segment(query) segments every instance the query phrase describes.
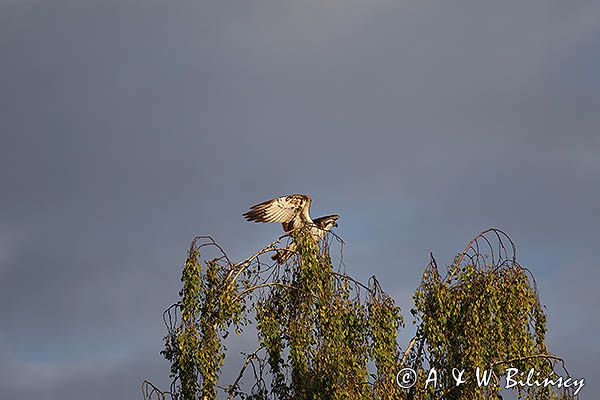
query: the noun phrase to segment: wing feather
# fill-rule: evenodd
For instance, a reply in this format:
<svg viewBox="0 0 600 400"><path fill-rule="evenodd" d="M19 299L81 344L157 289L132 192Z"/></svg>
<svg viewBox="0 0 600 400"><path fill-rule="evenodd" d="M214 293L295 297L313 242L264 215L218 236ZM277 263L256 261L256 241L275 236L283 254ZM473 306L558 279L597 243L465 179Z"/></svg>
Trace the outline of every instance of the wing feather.
<svg viewBox="0 0 600 400"><path fill-rule="evenodd" d="M311 200L310 196L306 195L295 194L272 199L252 206L249 211L243 214L246 220L257 222L275 222L286 223L294 227L300 226L306 223L312 223L309 212Z"/></svg>

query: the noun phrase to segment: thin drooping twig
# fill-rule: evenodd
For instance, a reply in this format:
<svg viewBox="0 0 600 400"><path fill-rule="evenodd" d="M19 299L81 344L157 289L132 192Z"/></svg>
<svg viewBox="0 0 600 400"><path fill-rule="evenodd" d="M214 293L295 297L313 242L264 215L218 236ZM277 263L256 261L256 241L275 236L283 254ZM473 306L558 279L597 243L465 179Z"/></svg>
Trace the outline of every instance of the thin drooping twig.
<svg viewBox="0 0 600 400"><path fill-rule="evenodd" d="M158 400L165 400L168 396L171 400L173 397L172 393L167 391L162 391L150 382L146 380L144 380L141 386L141 389L143 394L144 400L151 400L154 398Z"/></svg>
<svg viewBox="0 0 600 400"><path fill-rule="evenodd" d="M209 246L213 246L217 248L221 252L222 256L226 259L229 266L233 266L232 262L231 261L227 255L222 247L210 236L198 236L194 238L192 242L191 247L192 248L196 246L198 241L201 240L205 240L209 241L208 243L204 243L197 246L198 250L204 247Z"/></svg>
<svg viewBox="0 0 600 400"><path fill-rule="evenodd" d="M258 357L257 355L259 351L264 347L261 345L251 354L247 355L244 363L238 375L238 376L232 384L227 390L228 394L227 400L232 399L235 394L235 390L239 387L239 383L241 380L247 367L251 362L254 359Z"/></svg>
<svg viewBox="0 0 600 400"><path fill-rule="evenodd" d="M476 256L478 257L482 254L478 247L479 246L478 241L480 239L484 240L489 246L491 251L492 246L489 240L484 236L490 232L495 234L502 248L505 248L502 237L506 238L510 244L512 249L512 261L516 263L516 247L514 243L506 233L501 230L495 228L491 228L481 232L470 241L463 252L459 254L459 256L452 270L448 274L445 279L445 281L449 282L458 270L459 270L464 257L468 255L469 251L473 250Z"/></svg>
<svg viewBox="0 0 600 400"><path fill-rule="evenodd" d="M273 287L275 286L288 288L293 289L300 290L299 288L292 285L280 283L278 282L269 282L250 287L237 294L233 299L232 301L235 302L245 295L255 290L256 290L267 287Z"/></svg>
<svg viewBox="0 0 600 400"><path fill-rule="evenodd" d="M542 358L549 360L554 360L560 362L563 370L564 370L568 377L572 377L566 368L565 363L563 359L555 355L551 354L538 354L534 355L520 357L516 357L511 359L499 361L492 363L492 367L503 364L508 364L513 363L519 361L523 361L531 359Z"/></svg>

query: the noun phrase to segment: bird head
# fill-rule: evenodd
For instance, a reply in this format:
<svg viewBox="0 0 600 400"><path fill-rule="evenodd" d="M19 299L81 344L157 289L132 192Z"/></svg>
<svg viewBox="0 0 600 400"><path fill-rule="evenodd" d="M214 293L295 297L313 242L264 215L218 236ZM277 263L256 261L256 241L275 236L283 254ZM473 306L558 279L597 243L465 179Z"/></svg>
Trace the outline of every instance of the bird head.
<svg viewBox="0 0 600 400"><path fill-rule="evenodd" d="M340 217L339 215L329 215L327 216L321 217L313 221L319 228L324 230L327 231L331 230L333 227L337 227L338 226L337 221Z"/></svg>

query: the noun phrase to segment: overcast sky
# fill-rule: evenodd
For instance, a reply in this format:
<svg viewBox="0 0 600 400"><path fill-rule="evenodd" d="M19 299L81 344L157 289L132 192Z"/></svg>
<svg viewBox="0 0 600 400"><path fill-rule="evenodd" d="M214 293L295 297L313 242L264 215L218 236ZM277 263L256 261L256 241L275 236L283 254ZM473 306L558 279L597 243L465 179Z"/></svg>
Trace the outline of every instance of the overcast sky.
<svg viewBox="0 0 600 400"><path fill-rule="evenodd" d="M286 193L311 193L313 215L340 213L338 233L344 238L347 272L364 281L375 273L400 305L409 324L400 336L403 341L412 336L409 308L430 250L446 266L475 233L492 226L506 230L517 244L519 260L533 271L549 316L549 350L564 357L572 376L587 378L582 399L600 396L599 292L598 237L600 213L600 3L582 0L465 2L381 0L274 1L78 0L0 0L0 398L5 399L141 399L139 387L144 378L167 387L169 365L160 355L163 334L162 311L177 299L181 266L193 235L210 234L237 260L280 235L280 226L246 223L240 215L252 204Z"/></svg>

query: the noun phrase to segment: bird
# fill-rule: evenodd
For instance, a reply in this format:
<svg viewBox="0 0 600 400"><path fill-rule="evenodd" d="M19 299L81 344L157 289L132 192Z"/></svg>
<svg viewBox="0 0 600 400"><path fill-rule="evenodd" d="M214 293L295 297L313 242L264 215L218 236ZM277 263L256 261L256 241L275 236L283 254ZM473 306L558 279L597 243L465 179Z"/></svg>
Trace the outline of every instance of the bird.
<svg viewBox="0 0 600 400"><path fill-rule="evenodd" d="M311 196L307 195L297 194L291 194L271 199L255 205L251 206L249 211L243 214L247 221L260 222L278 222L282 224L283 231L287 234L295 230L309 225L312 238L317 244L334 227L338 227L337 220L341 217L337 214L327 215L313 220L310 215ZM280 264L284 263L293 253L297 247L294 242L286 248L272 256L273 260Z"/></svg>

